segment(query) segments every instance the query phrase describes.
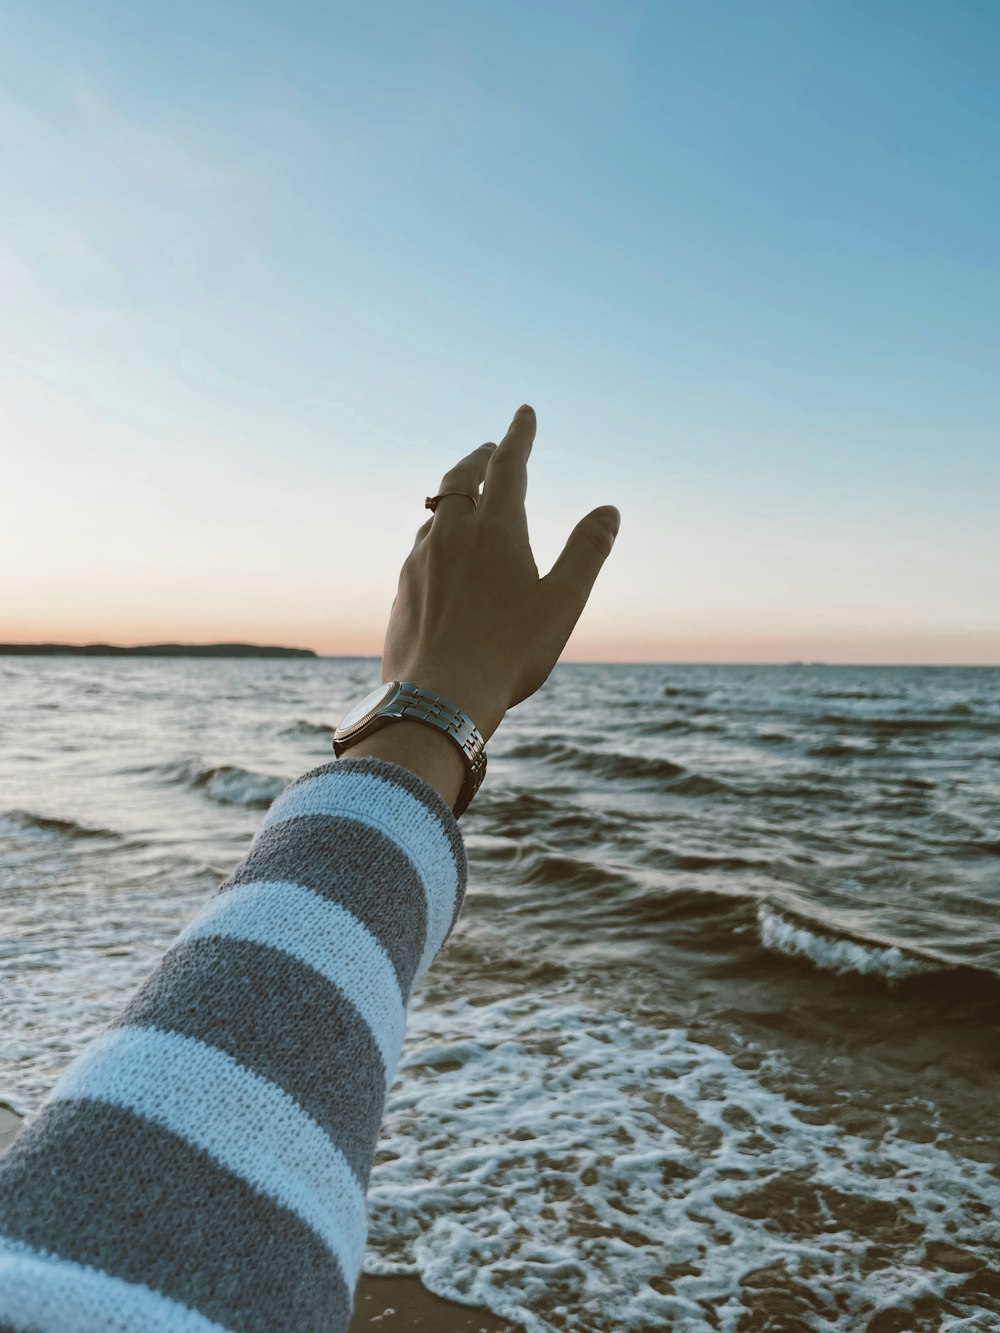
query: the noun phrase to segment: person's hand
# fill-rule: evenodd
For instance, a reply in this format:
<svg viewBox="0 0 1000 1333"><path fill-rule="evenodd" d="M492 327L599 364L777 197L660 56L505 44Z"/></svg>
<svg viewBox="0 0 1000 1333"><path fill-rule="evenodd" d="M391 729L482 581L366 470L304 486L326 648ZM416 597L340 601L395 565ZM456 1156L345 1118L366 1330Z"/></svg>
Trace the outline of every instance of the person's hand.
<svg viewBox="0 0 1000 1333"><path fill-rule="evenodd" d="M495 731L507 709L532 695L547 679L577 622L618 531L621 516L612 505L595 509L576 524L551 572L540 578L530 547L525 510L528 460L537 428L534 410L526 405L519 408L501 444L483 444L444 475L438 492L464 492L445 496L419 532L403 567L386 634L382 664L382 680L409 680L467 712L486 739ZM483 487L477 508L467 496L478 497Z"/></svg>

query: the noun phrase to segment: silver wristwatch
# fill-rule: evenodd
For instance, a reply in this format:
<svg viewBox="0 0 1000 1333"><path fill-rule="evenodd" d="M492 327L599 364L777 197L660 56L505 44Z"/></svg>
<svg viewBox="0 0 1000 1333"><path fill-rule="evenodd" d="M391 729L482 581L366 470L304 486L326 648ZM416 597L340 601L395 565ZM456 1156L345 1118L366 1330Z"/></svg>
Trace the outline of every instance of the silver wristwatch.
<svg viewBox="0 0 1000 1333"><path fill-rule="evenodd" d="M466 768L466 777L454 808L456 818L464 812L480 787L487 767L484 738L468 715L435 694L409 682L392 681L373 690L349 710L335 730L333 740L334 753L338 758L355 743L391 722L407 719L425 723L447 735L462 752Z"/></svg>

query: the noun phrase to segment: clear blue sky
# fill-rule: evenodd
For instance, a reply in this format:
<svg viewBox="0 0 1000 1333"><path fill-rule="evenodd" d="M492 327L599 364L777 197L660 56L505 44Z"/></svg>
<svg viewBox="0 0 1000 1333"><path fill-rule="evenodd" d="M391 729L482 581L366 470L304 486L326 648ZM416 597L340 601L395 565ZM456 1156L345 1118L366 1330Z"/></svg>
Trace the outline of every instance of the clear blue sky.
<svg viewBox="0 0 1000 1333"><path fill-rule="evenodd" d="M573 519L596 503L616 502L624 515L619 545L572 644L571 656L685 660L1000 661L1000 90L1000 7L992 0L952 3L660 2L422 3L46 3L0 3L0 377L5 485L0 500L0 638L262 638L348 652L378 651L397 569L440 474L459 453L499 434L521 400L540 415L528 511L541 565L553 560Z"/></svg>

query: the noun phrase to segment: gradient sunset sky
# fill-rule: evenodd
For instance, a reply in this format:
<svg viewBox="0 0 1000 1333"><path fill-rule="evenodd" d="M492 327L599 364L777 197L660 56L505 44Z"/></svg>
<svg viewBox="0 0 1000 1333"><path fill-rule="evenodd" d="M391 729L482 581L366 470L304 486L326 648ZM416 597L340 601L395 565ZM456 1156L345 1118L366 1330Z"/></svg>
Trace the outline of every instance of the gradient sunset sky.
<svg viewBox="0 0 1000 1333"><path fill-rule="evenodd" d="M992 1L523 0L403 3L0 1L0 640L251 640L377 654L399 567L444 469L479 442L499 438L520 401L539 413L528 512L540 567L551 564L575 518L604 501L622 509L622 534L566 656L580 660L915 662L1000 663L1000 7Z"/></svg>

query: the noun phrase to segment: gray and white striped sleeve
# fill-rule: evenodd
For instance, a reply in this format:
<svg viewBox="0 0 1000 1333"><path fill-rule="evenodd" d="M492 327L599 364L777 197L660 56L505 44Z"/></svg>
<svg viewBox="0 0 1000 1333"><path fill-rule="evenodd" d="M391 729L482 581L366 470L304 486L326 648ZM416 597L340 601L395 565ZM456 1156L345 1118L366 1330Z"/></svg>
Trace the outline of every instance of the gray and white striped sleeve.
<svg viewBox="0 0 1000 1333"><path fill-rule="evenodd" d="M467 861L455 818L436 792L407 769L363 758L325 765L289 786L268 812L246 858L186 929L115 1023L70 1066L37 1116L0 1162L0 1329L28 1333L313 1333L346 1329L366 1239L365 1194L386 1092L400 1054L408 995L454 926L464 895Z"/></svg>

